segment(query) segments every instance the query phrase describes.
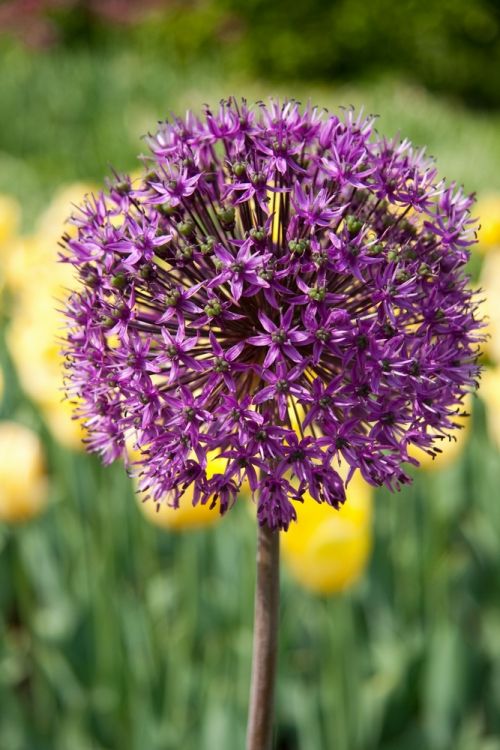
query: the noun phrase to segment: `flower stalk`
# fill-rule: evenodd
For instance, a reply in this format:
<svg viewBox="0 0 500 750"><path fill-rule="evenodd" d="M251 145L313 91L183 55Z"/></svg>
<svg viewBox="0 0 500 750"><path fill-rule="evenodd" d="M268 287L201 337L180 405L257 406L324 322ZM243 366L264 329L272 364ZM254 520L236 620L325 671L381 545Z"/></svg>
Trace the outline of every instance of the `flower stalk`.
<svg viewBox="0 0 500 750"><path fill-rule="evenodd" d="M246 750L271 750L274 712L274 693L276 670L279 620L279 530L270 529L267 525L259 526L257 540L257 571L255 601L252 669L246 746Z"/></svg>
<svg viewBox="0 0 500 750"><path fill-rule="evenodd" d="M407 465L418 464L410 450L418 447L431 457L440 453L439 443L460 427L466 401L478 385L482 323L477 295L471 288L465 266L476 239L476 221L471 215L473 197L439 179L435 164L407 140L381 138L372 119L345 109L339 116L291 101L255 105L231 99L197 117L191 113L161 124L157 133L146 138L151 151L139 180L115 175L104 192L88 197L72 218L73 230L63 235L61 259L75 267L80 283L65 303L65 389L87 431L86 445L107 463L127 456L129 444L139 457L128 466L138 478L138 487L153 503L179 509L183 497L224 514L233 507L245 484L257 504L258 536L254 650L247 750L271 749L279 596L279 534L297 520L296 503L316 501L338 511L346 500L345 486L358 474L369 484L395 490L412 480ZM208 463L214 457L223 464L212 474Z"/></svg>

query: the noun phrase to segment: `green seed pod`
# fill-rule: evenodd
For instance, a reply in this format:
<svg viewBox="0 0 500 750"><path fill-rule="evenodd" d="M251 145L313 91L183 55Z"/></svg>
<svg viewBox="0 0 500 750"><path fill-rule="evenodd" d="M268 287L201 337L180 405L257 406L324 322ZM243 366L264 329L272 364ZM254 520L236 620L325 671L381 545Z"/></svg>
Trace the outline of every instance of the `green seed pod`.
<svg viewBox="0 0 500 750"><path fill-rule="evenodd" d="M347 215L345 219L346 228L351 236L357 235L363 226L363 222L356 217L352 215Z"/></svg>
<svg viewBox="0 0 500 750"><path fill-rule="evenodd" d="M233 163L232 167L233 173L234 173L236 177L241 177L245 174L247 167L246 163L242 161L238 161Z"/></svg>
<svg viewBox="0 0 500 750"><path fill-rule="evenodd" d="M201 253L204 255L207 255L211 253L215 244L215 238L211 236L207 236L204 243L203 242L200 246Z"/></svg>
<svg viewBox="0 0 500 750"><path fill-rule="evenodd" d="M165 216L170 217L176 214L178 210L178 208L168 203L164 203L160 205L159 204L158 209L161 214Z"/></svg>
<svg viewBox="0 0 500 750"><path fill-rule="evenodd" d="M316 287L309 290L307 294L310 299L316 301L320 302L324 300L326 295L326 289L323 287Z"/></svg>
<svg viewBox="0 0 500 750"><path fill-rule="evenodd" d="M144 264L139 271L139 276L146 281L150 281L154 278L156 274L154 266L150 264Z"/></svg>
<svg viewBox="0 0 500 750"><path fill-rule="evenodd" d="M125 273L119 272L111 279L111 284L115 289L122 290L126 287L127 283L127 277Z"/></svg>
<svg viewBox="0 0 500 750"><path fill-rule="evenodd" d="M208 317L215 317L221 313L222 309L221 303L217 299L213 299L204 307L204 311Z"/></svg>
<svg viewBox="0 0 500 750"><path fill-rule="evenodd" d="M252 228L249 233L251 238L259 242L263 241L266 237L266 233L263 227L256 227L256 228Z"/></svg>
<svg viewBox="0 0 500 750"><path fill-rule="evenodd" d="M165 298L165 302L167 306L175 306L177 303L180 297L180 291L176 289L172 289L166 296Z"/></svg>
<svg viewBox="0 0 500 750"><path fill-rule="evenodd" d="M233 224L235 220L235 208L231 206L227 207L222 207L218 208L216 212L220 222L224 225L229 226Z"/></svg>
<svg viewBox="0 0 500 750"><path fill-rule="evenodd" d="M195 227L194 223L189 220L188 220L177 223L177 232L184 237L189 237L193 234Z"/></svg>

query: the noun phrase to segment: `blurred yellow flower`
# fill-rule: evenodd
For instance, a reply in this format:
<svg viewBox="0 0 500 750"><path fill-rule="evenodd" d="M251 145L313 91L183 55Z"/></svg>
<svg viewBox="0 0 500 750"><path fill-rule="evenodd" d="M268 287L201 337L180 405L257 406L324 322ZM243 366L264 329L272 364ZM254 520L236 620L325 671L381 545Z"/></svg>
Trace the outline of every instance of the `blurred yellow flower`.
<svg viewBox="0 0 500 750"><path fill-rule="evenodd" d="M480 223L480 228L478 232L478 249L485 253L494 248L500 249L500 194L491 194L485 196L478 201L476 208Z"/></svg>
<svg viewBox="0 0 500 750"><path fill-rule="evenodd" d="M372 541L372 502L373 490L356 472L347 489L347 500L338 512L326 504L319 504L307 494L304 498L304 503L296 505L298 518L297 522L291 524L287 532L281 532L281 548L284 562L293 577L305 588L320 594L331 594L343 591L351 586L360 578L368 562Z"/></svg>
<svg viewBox="0 0 500 750"><path fill-rule="evenodd" d="M211 510L209 505L199 505L193 507L189 491L180 499L180 504L178 508L174 508L164 503L157 504L150 499L140 502L140 507L145 517L155 525L163 529L174 531L182 531L195 529L214 524L220 517L217 506Z"/></svg>
<svg viewBox="0 0 500 750"><path fill-rule="evenodd" d="M485 404L486 408L486 415L488 431L492 441L500 451L500 367L486 369L483 373L481 380L481 386L479 393Z"/></svg>
<svg viewBox="0 0 500 750"><path fill-rule="evenodd" d="M457 416L453 421L462 426L461 429L448 431L449 439L436 440L435 447L440 449L441 452L434 458L425 451L417 447L413 446L408 451L411 456L420 462L420 468L428 471L441 470L451 465L461 454L466 444L471 427L471 417L463 416ZM472 394L467 394L460 411L471 415L473 399Z"/></svg>
<svg viewBox="0 0 500 750"><path fill-rule="evenodd" d="M490 306L489 300L483 292L479 304L479 309L476 317L482 318L484 326L481 330L482 335L486 336L486 340L481 343L481 358L495 359L495 354L491 344L492 340L497 338L494 334L494 328L491 323Z"/></svg>
<svg viewBox="0 0 500 750"><path fill-rule="evenodd" d="M12 319L6 333L7 344L23 390L35 403L40 409L53 435L64 445L72 449L83 449L81 438L85 435L81 422L72 418L73 409L64 397L62 382L62 360L58 338L61 322L52 299L48 297L33 300L31 306L21 306Z"/></svg>
<svg viewBox="0 0 500 750"><path fill-rule="evenodd" d="M144 494L139 492L137 496L142 511L147 519L161 528L173 531L184 531L212 525L220 519L218 503L212 510L209 504L192 506L192 487L188 489L182 497L178 508L174 508L167 504L166 499L158 504L151 499L144 499ZM219 458L214 455L208 454L208 460L206 472L207 478L211 478L214 474L223 472L227 464L227 459Z"/></svg>
<svg viewBox="0 0 500 750"><path fill-rule="evenodd" d="M40 514L47 503L48 485L44 465L42 445L36 433L24 426L15 422L5 421L0 423L0 521L13 523L26 521Z"/></svg>
<svg viewBox="0 0 500 750"><path fill-rule="evenodd" d="M60 263L58 259L59 241L63 233L74 235L77 229L66 220L75 210L75 205L81 202L85 194L91 192L93 186L83 183L77 183L59 190L46 210L39 218L32 236L20 238L13 249L7 272L7 280L14 290L21 294L28 303L32 297L49 296L55 301L65 295L67 289L71 288L74 275L72 267L68 264Z"/></svg>
<svg viewBox="0 0 500 750"><path fill-rule="evenodd" d="M63 398L62 385L62 371L59 339L63 318L57 311L58 303L65 295L72 282L73 272L70 266L58 262L58 242L63 232L74 233L74 228L65 221L85 194L91 191L91 186L77 183L59 191L48 208L39 219L33 236L19 238L12 244L5 270L6 280L16 298L13 315L7 333L7 342L23 388L27 394L40 408L51 431L60 442L72 448L81 448L82 426L71 417L71 409Z"/></svg>
<svg viewBox="0 0 500 750"><path fill-rule="evenodd" d="M95 188L89 183L81 182L77 182L63 187L57 191L47 209L41 215L36 225L36 234L48 240L57 243L64 231L71 236L76 236L76 227L67 221L69 216L74 213L76 206L80 205L85 195L92 193ZM52 248L50 258L54 258L54 248Z"/></svg>
<svg viewBox="0 0 500 750"><path fill-rule="evenodd" d="M57 337L60 333L61 320L54 308L55 302L49 297L36 297L31 300L31 304L22 305L16 309L6 332L7 343L22 386L27 395L40 406L51 405L62 400L62 377L60 347Z"/></svg>
<svg viewBox="0 0 500 750"><path fill-rule="evenodd" d="M485 331L490 337L483 346L483 348L488 357L497 363L500 363L500 249L491 253L485 258L482 269L480 280L480 286L484 293L485 300L480 311L488 316L487 327Z"/></svg>
<svg viewBox="0 0 500 750"><path fill-rule="evenodd" d="M60 443L68 448L76 451L83 450L84 446L82 441L85 437L87 433L81 420L74 418L74 405L60 394L58 400L54 400L52 404L45 404L41 409L43 417L51 433Z"/></svg>
<svg viewBox="0 0 500 750"><path fill-rule="evenodd" d="M2 259L3 267L3 275L6 283L14 294L19 294L30 280L34 283L34 279L31 279L29 270L31 266L38 268L39 263L38 259L39 253L39 239L33 236L15 237L9 245L9 253Z"/></svg>
<svg viewBox="0 0 500 750"><path fill-rule="evenodd" d="M14 238L19 228L21 216L21 207L17 200L10 196L6 195L0 194L0 252Z"/></svg>

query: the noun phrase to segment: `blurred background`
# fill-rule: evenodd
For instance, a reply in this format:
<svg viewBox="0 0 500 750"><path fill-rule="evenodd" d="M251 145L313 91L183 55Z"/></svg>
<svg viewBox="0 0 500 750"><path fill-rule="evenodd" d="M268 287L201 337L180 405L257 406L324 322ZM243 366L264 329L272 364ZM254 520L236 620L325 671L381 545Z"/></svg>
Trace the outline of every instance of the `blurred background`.
<svg viewBox="0 0 500 750"><path fill-rule="evenodd" d="M234 750L243 747L250 671L253 605L255 524L245 499L222 521L209 512L156 513L138 501L122 465L105 469L81 451L80 431L61 399L57 301L70 281L66 269L56 264L57 242L72 204L104 181L111 169L135 171L142 136L164 117L233 94L253 100L271 95L290 96L333 109L351 104L379 114L379 130L389 136L400 132L435 155L442 175L477 193L481 231L469 268L475 284L483 287L491 337L485 349L483 388L470 402L472 417L434 463L425 456L412 486L393 496L353 482L346 507L337 515L314 506L284 540L282 623L279 662L276 750L500 750L500 82L500 7L497 0L311 0L307 2L244 0L5 0L0 3L0 341L2 401L0 415L0 750Z"/></svg>

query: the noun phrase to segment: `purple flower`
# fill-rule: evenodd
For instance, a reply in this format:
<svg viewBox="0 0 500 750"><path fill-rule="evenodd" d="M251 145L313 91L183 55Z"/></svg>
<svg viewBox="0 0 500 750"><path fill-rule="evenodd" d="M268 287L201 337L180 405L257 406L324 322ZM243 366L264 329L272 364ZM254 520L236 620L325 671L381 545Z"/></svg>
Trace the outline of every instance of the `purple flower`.
<svg viewBox="0 0 500 750"><path fill-rule="evenodd" d="M295 102L260 104L255 109L231 99L199 119L192 114L165 124L148 141L152 154L138 190L127 177L115 175L106 193L88 199L73 218L77 236L65 235L63 260L74 265L81 284L66 303L66 386L87 426L89 447L109 463L123 454L130 435L142 455L134 469L142 490L175 506L189 486L195 503L217 504L222 513L232 506L245 479L257 501L259 523L284 530L296 517L294 505L308 495L337 509L345 500L345 481L358 469L368 482L394 489L408 481L409 448L415 444L432 454L435 435L452 429L466 393L476 388L482 325L464 267L476 232L470 213L472 199L437 178L434 164L408 142L382 138L373 130L373 120L348 110L340 117L309 107L302 111ZM223 457L226 468L207 477L208 454Z"/></svg>
<svg viewBox="0 0 500 750"><path fill-rule="evenodd" d="M199 339L195 336L186 338L184 324L182 320L174 336L167 328L162 328L162 335L165 346L163 350L158 354L149 369L155 372L164 372L167 376L167 383L170 384L177 381L182 369L187 367L193 370L202 370L203 366L198 360L188 354L196 345Z"/></svg>
<svg viewBox="0 0 500 750"><path fill-rule="evenodd" d="M292 326L294 308L290 307L284 315L280 314L280 319L276 324L262 311L258 311L257 316L262 328L266 332L246 338L246 343L259 347L266 347L266 355L262 363L262 368L265 369L275 362L279 357L284 365L287 357L288 361L299 362L303 361L303 357L294 345L308 340L308 334L304 331L298 331L298 326Z"/></svg>
<svg viewBox="0 0 500 750"><path fill-rule="evenodd" d="M236 302L241 298L245 287L245 296L254 296L257 291L254 287L268 287L269 285L262 277L258 275L258 271L264 268L267 261L271 258L271 254L252 253L253 242L251 238L240 243L236 257L222 245L216 245L213 251L220 262L221 272L210 285L215 288L228 281L232 296Z"/></svg>

